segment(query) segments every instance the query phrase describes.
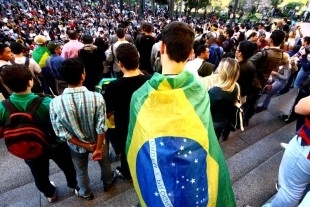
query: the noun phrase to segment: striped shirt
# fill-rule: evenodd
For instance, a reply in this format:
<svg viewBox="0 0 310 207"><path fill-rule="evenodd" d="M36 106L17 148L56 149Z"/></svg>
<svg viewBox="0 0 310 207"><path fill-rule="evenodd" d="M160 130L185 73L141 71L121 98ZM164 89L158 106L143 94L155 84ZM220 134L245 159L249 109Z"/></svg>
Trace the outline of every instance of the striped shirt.
<svg viewBox="0 0 310 207"><path fill-rule="evenodd" d="M70 88L66 88L61 96L59 96L53 99L50 105L50 116L54 131L59 138L65 141L67 141L74 137L78 138L81 141L87 143L96 143L97 134L102 134L107 130L106 119L105 103L101 94L94 92L88 91L87 87L81 86L83 87ZM86 149L73 144L70 142L68 142L69 147L74 151L81 153L86 152Z"/></svg>

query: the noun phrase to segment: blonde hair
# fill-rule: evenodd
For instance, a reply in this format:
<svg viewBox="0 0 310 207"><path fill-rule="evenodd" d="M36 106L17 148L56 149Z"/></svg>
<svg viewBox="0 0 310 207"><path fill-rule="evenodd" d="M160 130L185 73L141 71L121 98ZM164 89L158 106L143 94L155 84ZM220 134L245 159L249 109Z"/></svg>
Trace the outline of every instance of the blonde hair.
<svg viewBox="0 0 310 207"><path fill-rule="evenodd" d="M217 86L221 88L224 91L232 92L234 90L235 86L235 84L239 76L240 68L239 64L235 59L229 58L223 58L219 64L217 70L219 78L219 83Z"/></svg>

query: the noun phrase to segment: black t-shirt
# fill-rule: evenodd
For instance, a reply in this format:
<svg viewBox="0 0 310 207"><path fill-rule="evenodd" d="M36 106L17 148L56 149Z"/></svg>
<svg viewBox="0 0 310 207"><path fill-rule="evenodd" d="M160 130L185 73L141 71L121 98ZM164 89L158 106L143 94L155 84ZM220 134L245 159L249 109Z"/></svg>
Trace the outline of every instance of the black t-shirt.
<svg viewBox="0 0 310 207"><path fill-rule="evenodd" d="M79 52L78 56L82 61L85 67L86 77L86 78L84 82L84 86L88 88L88 90L93 91L95 91L95 87L103 77L103 62L106 58L105 53L103 49L98 47L94 48L88 47L86 46L79 50Z"/></svg>
<svg viewBox="0 0 310 207"><path fill-rule="evenodd" d="M146 35L142 35L137 41L136 45L140 55L140 61L139 68L142 70L144 70L151 74L153 74L153 73L150 60L152 48L155 43L155 38L152 36Z"/></svg>
<svg viewBox="0 0 310 207"><path fill-rule="evenodd" d="M234 103L237 97L238 90L236 86L232 92L223 91L220 87L214 86L208 91L210 99L210 109L213 121L214 122L221 123L225 124L229 118L233 111Z"/></svg>
<svg viewBox="0 0 310 207"><path fill-rule="evenodd" d="M117 132L118 139L126 142L127 135L129 122L129 116L130 104L131 98L133 93L145 83L151 77L146 75L137 75L139 76L127 77L123 77L109 83L105 91L104 97L106 104L106 110L109 114L109 112L114 112L115 127Z"/></svg>

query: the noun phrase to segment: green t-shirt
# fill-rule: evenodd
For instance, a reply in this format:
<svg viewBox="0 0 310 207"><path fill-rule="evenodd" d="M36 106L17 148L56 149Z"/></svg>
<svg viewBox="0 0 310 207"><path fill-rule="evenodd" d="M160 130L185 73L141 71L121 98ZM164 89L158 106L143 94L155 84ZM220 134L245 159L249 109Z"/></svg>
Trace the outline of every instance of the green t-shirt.
<svg viewBox="0 0 310 207"><path fill-rule="evenodd" d="M9 97L12 102L16 107L17 109L21 111L25 111L28 106L29 106L33 99L37 97L38 96L33 93L23 94L18 94L13 92ZM51 126L51 123L49 113L49 106L52 99L48 97L45 97L45 98L37 109L36 114L40 120L39 121L44 123L44 126ZM3 127L8 119L9 119L9 115L8 111L4 108L3 104L0 104L0 127ZM58 138L52 141L58 142L62 141Z"/></svg>

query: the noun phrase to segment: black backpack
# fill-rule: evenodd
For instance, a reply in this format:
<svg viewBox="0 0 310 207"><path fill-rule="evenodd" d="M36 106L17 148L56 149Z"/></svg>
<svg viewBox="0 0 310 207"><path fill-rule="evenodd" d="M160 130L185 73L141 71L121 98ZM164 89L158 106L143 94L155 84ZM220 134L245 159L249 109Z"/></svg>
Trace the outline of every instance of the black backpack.
<svg viewBox="0 0 310 207"><path fill-rule="evenodd" d="M44 99L43 97L36 97L27 108L26 111L21 111L17 109L10 99L2 101L3 106L6 108L10 115L4 127L4 140L6 145L9 152L18 157L27 160L29 160L37 158L44 154L51 147L50 143L48 139L49 136L46 129L37 117L35 113L37 109L41 103Z"/></svg>

